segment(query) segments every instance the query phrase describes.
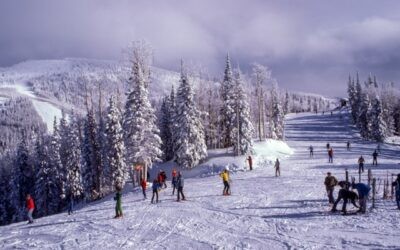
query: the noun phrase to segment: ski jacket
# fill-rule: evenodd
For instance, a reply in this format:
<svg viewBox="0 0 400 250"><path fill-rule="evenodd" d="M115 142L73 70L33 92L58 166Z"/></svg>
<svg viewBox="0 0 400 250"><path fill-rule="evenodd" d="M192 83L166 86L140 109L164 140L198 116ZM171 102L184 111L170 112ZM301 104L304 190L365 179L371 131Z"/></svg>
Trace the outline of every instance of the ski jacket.
<svg viewBox="0 0 400 250"><path fill-rule="evenodd" d="M33 198L30 198L26 200L26 206L28 210L36 208L35 207Z"/></svg>
<svg viewBox="0 0 400 250"><path fill-rule="evenodd" d="M333 150L331 149L328 150L328 155L331 156L333 156Z"/></svg>
<svg viewBox="0 0 400 250"><path fill-rule="evenodd" d="M158 182L154 181L153 180L152 189L153 191L157 191L159 188L160 184Z"/></svg>
<svg viewBox="0 0 400 250"><path fill-rule="evenodd" d="M331 188L335 187L338 183L337 179L333 176L327 176L325 179L324 183L326 187L327 188Z"/></svg>
<svg viewBox="0 0 400 250"><path fill-rule="evenodd" d="M225 181L228 182L229 180L229 172L227 171L225 171L221 173L220 176L225 183Z"/></svg>
<svg viewBox="0 0 400 250"><path fill-rule="evenodd" d="M378 154L379 153L375 152L372 154L373 158L377 158Z"/></svg>
<svg viewBox="0 0 400 250"><path fill-rule="evenodd" d="M398 178L397 177L396 182L395 180L392 184L392 186L395 186L395 190L396 192L400 192L400 179Z"/></svg>
<svg viewBox="0 0 400 250"><path fill-rule="evenodd" d="M178 176L177 179L177 185L178 189L179 187L183 188L184 186L184 180L182 176Z"/></svg>
<svg viewBox="0 0 400 250"><path fill-rule="evenodd" d="M281 168L280 167L280 163L281 162L277 161L276 160L274 168L275 167L277 169Z"/></svg>
<svg viewBox="0 0 400 250"><path fill-rule="evenodd" d="M174 170L172 172L172 178L173 178L177 176L177 172L178 171Z"/></svg>
<svg viewBox="0 0 400 250"><path fill-rule="evenodd" d="M252 158L250 155L247 159L248 161L250 166L252 166Z"/></svg>
<svg viewBox="0 0 400 250"><path fill-rule="evenodd" d="M145 180L142 180L141 182L141 186L144 190L145 188L146 190L147 184Z"/></svg>
<svg viewBox="0 0 400 250"><path fill-rule="evenodd" d="M117 192L114 198L114 201L115 199L117 203L121 203L122 194L119 192Z"/></svg>
<svg viewBox="0 0 400 250"><path fill-rule="evenodd" d="M365 161L363 157L360 157L358 161L359 164L366 162Z"/></svg>
<svg viewBox="0 0 400 250"><path fill-rule="evenodd" d="M365 197L366 195L367 197L371 189L371 187L363 183L358 183L353 185L353 188L356 189L360 197L361 198Z"/></svg>

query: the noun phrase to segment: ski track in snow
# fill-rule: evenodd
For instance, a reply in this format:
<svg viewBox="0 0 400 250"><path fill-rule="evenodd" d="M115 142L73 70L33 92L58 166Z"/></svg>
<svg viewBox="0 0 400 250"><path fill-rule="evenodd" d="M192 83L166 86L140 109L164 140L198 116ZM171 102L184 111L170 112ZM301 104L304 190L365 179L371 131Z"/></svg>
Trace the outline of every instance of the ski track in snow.
<svg viewBox="0 0 400 250"><path fill-rule="evenodd" d="M345 167L349 169L350 175L358 178L356 161L361 153L366 159L366 169L371 168L378 179L386 175L387 171L399 173L399 148L394 145L382 145L382 155L379 167L371 167L371 154L376 144L361 140L349 124L347 114L335 115L293 114L286 119L286 138L289 145L295 152L292 156L281 161L282 177L276 178L272 167L258 168L251 172L239 172L232 175L232 196L221 196L223 186L219 176L186 179L185 194L189 200L177 203L170 187L160 192L160 203L150 205L151 191L147 190L148 199L143 201L141 192L131 192L131 187L127 187L123 199L124 219L113 219L115 204L111 196L101 201L92 203L78 210L71 216L60 214L37 219L34 224L17 223L0 228L0 249L114 249L118 248L127 249L400 249L400 211L396 210L393 201L377 201L377 208L364 215L351 215L345 216L330 213L323 183L327 171L331 171L339 180L344 179ZM328 141L334 148L334 164L327 163L326 145ZM308 150L310 143L315 147L314 158L309 159ZM352 141L351 152L345 149L346 140ZM354 210L353 206L348 204L348 210ZM366 180L366 172L362 179Z"/></svg>

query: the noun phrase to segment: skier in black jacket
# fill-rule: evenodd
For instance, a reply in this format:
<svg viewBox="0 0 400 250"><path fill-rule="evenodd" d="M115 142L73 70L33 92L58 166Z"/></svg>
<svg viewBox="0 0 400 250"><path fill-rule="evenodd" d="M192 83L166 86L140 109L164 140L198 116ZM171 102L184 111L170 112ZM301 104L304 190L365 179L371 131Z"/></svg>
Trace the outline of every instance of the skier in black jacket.
<svg viewBox="0 0 400 250"><path fill-rule="evenodd" d="M330 211L335 212L338 210L336 208L338 203L343 199L342 213L345 214L347 213L346 208L348 200L350 199L351 203L357 208L359 208L355 201L357 199L358 201L358 197L357 193L354 192L346 189L347 188L347 184L344 183L346 182L339 182L339 184L341 187L341 189L339 191L338 197L333 206L332 210Z"/></svg>

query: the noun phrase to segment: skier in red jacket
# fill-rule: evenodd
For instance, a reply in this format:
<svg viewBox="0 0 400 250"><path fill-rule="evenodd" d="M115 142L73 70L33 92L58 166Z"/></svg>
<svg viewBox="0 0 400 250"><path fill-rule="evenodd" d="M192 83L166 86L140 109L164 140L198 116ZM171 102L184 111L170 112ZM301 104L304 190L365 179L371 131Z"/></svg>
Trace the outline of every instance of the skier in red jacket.
<svg viewBox="0 0 400 250"><path fill-rule="evenodd" d="M27 194L26 199L26 205L28 212L28 214L27 214L29 222L27 223L29 224L33 223L33 219L32 215L35 208L34 201L30 194Z"/></svg>

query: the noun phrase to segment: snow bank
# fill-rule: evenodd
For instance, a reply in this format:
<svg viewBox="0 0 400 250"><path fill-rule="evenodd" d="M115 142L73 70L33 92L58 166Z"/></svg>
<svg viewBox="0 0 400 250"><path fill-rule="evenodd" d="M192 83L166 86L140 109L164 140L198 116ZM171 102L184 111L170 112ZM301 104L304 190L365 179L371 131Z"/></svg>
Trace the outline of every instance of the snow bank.
<svg viewBox="0 0 400 250"><path fill-rule="evenodd" d="M160 164L156 164L150 171L151 178L154 178L162 168L167 174L169 179L173 168L181 171L186 178L201 178L216 175L222 172L227 166L231 173L248 170L248 163L246 160L247 156L233 156L232 149L228 148L229 149L216 149L208 151L208 157L205 162L190 170L180 170L175 163L171 162ZM254 142L254 149L255 153L253 156L253 168L268 167L273 165L275 160L285 158L293 154L293 151L285 142L269 139L262 142Z"/></svg>

